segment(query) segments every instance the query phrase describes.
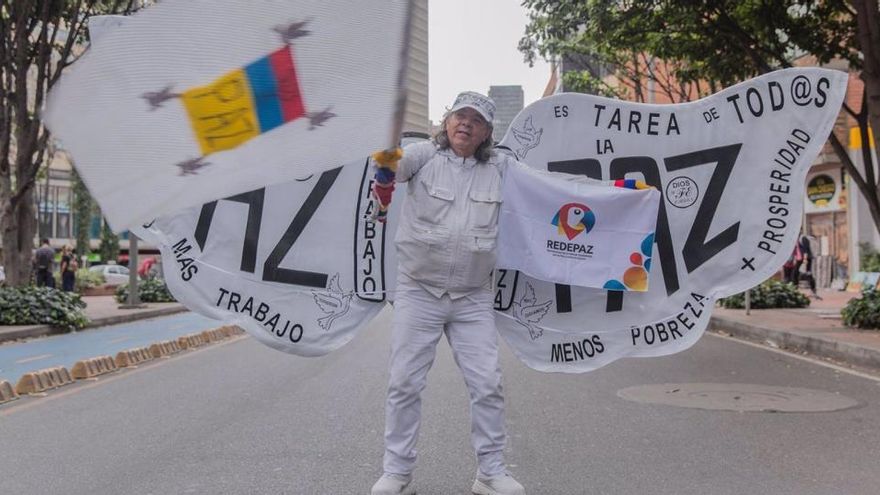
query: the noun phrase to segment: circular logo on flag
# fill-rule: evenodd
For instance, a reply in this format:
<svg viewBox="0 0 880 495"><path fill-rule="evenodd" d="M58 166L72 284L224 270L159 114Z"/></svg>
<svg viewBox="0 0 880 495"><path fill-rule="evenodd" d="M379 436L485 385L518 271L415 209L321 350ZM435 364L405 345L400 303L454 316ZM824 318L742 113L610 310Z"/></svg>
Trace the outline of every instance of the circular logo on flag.
<svg viewBox="0 0 880 495"><path fill-rule="evenodd" d="M699 196L699 190L695 181L688 177L684 176L678 176L669 181L666 188L666 198L669 203L678 208L686 208L695 204Z"/></svg>

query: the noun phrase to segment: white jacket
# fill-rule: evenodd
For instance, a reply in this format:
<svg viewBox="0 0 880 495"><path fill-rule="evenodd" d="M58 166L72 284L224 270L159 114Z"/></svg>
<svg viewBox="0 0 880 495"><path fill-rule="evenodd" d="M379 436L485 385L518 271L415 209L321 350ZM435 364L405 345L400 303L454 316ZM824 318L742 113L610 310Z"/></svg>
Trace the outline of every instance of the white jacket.
<svg viewBox="0 0 880 495"><path fill-rule="evenodd" d="M400 274L413 280L437 297L447 293L453 298L461 297L477 289L489 286L496 259L496 243L501 196L501 183L504 170L510 165L527 167L508 155L496 153L487 162L479 163L473 158L457 157L451 149L438 150L433 142L422 142L406 146L396 174L396 181L408 183L396 241Z"/></svg>

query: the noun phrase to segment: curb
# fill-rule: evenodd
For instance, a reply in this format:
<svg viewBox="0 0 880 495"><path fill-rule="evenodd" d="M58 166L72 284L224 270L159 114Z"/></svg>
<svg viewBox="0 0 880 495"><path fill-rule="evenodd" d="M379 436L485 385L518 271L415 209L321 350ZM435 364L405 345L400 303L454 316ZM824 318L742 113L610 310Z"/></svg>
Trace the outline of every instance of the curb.
<svg viewBox="0 0 880 495"><path fill-rule="evenodd" d="M112 357L108 356L100 356L93 358L79 361L75 363L71 371L73 378L78 379L86 379L115 371L118 369Z"/></svg>
<svg viewBox="0 0 880 495"><path fill-rule="evenodd" d="M194 334L182 336L177 339L177 344L183 349L189 349L199 347L204 345L208 343L208 342L201 333L197 334Z"/></svg>
<svg viewBox="0 0 880 495"><path fill-rule="evenodd" d="M0 404L13 400L18 398L18 395L13 388L9 382L5 381L0 381Z"/></svg>
<svg viewBox="0 0 880 495"><path fill-rule="evenodd" d="M91 328L135 321L169 315L189 311L186 307L179 303L177 307L158 308L153 310L143 311L138 313L128 314L99 318L90 321L85 328Z"/></svg>
<svg viewBox="0 0 880 495"><path fill-rule="evenodd" d="M236 326L223 326L221 327L179 337L177 340L162 341L146 347L131 349L119 352L115 359L110 356L103 356L77 361L70 372L64 367L54 367L25 373L14 388L6 381L0 380L0 404L16 399L21 395L38 394L65 385L73 383L77 380L87 379L116 371L161 357L167 357L187 349L193 349L246 333L243 329Z"/></svg>
<svg viewBox="0 0 880 495"><path fill-rule="evenodd" d="M33 394L56 388L73 382L73 379L69 371L63 367L54 367L35 371L24 374L19 380L15 388L15 392L19 395Z"/></svg>
<svg viewBox="0 0 880 495"><path fill-rule="evenodd" d="M880 369L880 350L863 347L856 345L818 337L805 336L744 323L718 316L711 316L709 327L715 330L722 330L734 336L748 339L769 341L781 348L794 349L807 352L814 355L846 362L855 365L877 369Z"/></svg>
<svg viewBox="0 0 880 495"><path fill-rule="evenodd" d="M176 341L164 341L150 345L149 350L153 358L159 358L168 356L179 352L182 350Z"/></svg>
<svg viewBox="0 0 880 495"><path fill-rule="evenodd" d="M178 306L173 307L159 308L135 313L92 319L81 331L87 329L116 324L132 322L146 319L175 314L187 311L189 310L178 302ZM32 325L13 330L0 328L0 342L67 333L59 330L49 325Z"/></svg>
<svg viewBox="0 0 880 495"><path fill-rule="evenodd" d="M121 351L115 356L115 363L118 368L131 367L147 361L151 361L153 357L150 352L149 347L144 347L140 348L137 348Z"/></svg>

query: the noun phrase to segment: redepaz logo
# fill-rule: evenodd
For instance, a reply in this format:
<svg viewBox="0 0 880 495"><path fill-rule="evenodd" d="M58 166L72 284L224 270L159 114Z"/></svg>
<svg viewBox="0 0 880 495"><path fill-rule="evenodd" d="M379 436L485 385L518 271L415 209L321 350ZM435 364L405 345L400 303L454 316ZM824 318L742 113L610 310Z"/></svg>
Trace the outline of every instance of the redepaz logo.
<svg viewBox="0 0 880 495"><path fill-rule="evenodd" d="M593 211L586 205L579 203L567 203L561 207L553 218L551 223L558 228L559 233L566 236L568 240L572 240L581 233L589 233L595 224L596 217Z"/></svg>

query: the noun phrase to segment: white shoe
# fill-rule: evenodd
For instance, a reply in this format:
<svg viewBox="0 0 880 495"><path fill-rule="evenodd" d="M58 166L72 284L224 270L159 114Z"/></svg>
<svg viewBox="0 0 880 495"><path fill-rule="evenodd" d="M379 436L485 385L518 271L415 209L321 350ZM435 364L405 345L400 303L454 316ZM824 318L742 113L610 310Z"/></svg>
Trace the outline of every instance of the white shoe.
<svg viewBox="0 0 880 495"><path fill-rule="evenodd" d="M411 474L407 476L387 473L382 475L379 479L373 486L371 490L371 495L415 495L415 490L411 487L412 478Z"/></svg>
<svg viewBox="0 0 880 495"><path fill-rule="evenodd" d="M486 478L481 475L478 476L473 485L472 489L473 495L525 495L525 488L508 473L504 474L490 478Z"/></svg>

